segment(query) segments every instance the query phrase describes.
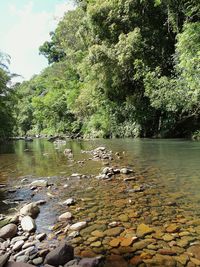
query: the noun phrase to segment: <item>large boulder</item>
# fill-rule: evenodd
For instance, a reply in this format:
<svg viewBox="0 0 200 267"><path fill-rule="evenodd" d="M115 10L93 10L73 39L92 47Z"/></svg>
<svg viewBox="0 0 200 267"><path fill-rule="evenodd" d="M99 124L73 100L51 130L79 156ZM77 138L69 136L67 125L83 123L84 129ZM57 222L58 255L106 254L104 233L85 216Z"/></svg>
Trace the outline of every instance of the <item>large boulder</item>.
<svg viewBox="0 0 200 267"><path fill-rule="evenodd" d="M12 224L8 224L0 229L0 238L6 239L7 238L11 238L15 236L17 232L17 227L16 225L11 223Z"/></svg>
<svg viewBox="0 0 200 267"><path fill-rule="evenodd" d="M23 217L21 221L21 225L23 230L29 232L34 231L36 229L36 225L34 220L29 216L24 216L26 217Z"/></svg>
<svg viewBox="0 0 200 267"><path fill-rule="evenodd" d="M65 241L62 241L58 247L47 254L47 255L44 262L46 264L52 265L56 267L60 265L63 265L70 261L74 258L74 250L72 246L68 245L67 244Z"/></svg>
<svg viewBox="0 0 200 267"><path fill-rule="evenodd" d="M26 215L33 217L31 218L36 218L40 211L40 210L36 203L33 202L33 203L28 204L21 208L20 211L20 215L23 216L28 216Z"/></svg>

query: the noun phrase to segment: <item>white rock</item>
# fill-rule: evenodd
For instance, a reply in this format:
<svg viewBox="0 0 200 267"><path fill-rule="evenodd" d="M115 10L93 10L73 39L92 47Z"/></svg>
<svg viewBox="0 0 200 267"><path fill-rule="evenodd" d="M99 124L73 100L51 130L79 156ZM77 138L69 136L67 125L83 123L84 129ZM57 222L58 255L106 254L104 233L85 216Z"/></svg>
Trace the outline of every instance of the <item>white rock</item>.
<svg viewBox="0 0 200 267"><path fill-rule="evenodd" d="M128 174L133 172L133 170L126 168L122 168L120 171L120 173L124 174Z"/></svg>
<svg viewBox="0 0 200 267"><path fill-rule="evenodd" d="M24 244L24 240L20 240L18 241L14 244L13 249L15 251L19 250Z"/></svg>
<svg viewBox="0 0 200 267"><path fill-rule="evenodd" d="M74 173L70 176L73 178L81 179L79 178L81 178L81 174L77 173Z"/></svg>
<svg viewBox="0 0 200 267"><path fill-rule="evenodd" d="M75 204L76 201L72 198L70 198L66 200L63 202L63 205L68 205L69 206Z"/></svg>
<svg viewBox="0 0 200 267"><path fill-rule="evenodd" d="M27 216L27 215L32 217L35 218L36 218L40 211L40 210L36 203L33 202L33 203L28 204L24 206L24 207L20 209L20 215L23 216Z"/></svg>
<svg viewBox="0 0 200 267"><path fill-rule="evenodd" d="M79 222L72 225L71 225L69 229L75 231L81 230L82 229L86 227L87 223L88 222L83 221L85 222Z"/></svg>
<svg viewBox="0 0 200 267"><path fill-rule="evenodd" d="M70 212L66 212L66 213L61 214L58 219L60 221L64 221L68 220L72 218L72 214Z"/></svg>
<svg viewBox="0 0 200 267"><path fill-rule="evenodd" d="M36 229L35 221L29 216L26 216L22 218L21 223L22 229L25 231L30 232Z"/></svg>
<svg viewBox="0 0 200 267"><path fill-rule="evenodd" d="M102 146L103 147L98 147L93 151L105 151L106 149L106 148Z"/></svg>
<svg viewBox="0 0 200 267"><path fill-rule="evenodd" d="M35 246L36 243L37 245L38 241L32 241L34 242L29 242L25 243L22 247L22 249L27 249L27 248Z"/></svg>

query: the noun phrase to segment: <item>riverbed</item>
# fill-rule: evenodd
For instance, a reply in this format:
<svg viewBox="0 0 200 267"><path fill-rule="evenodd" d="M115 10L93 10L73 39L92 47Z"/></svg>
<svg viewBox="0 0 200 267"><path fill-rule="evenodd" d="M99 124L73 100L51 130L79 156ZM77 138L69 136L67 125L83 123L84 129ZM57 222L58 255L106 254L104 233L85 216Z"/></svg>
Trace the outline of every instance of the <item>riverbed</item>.
<svg viewBox="0 0 200 267"><path fill-rule="evenodd" d="M9 214L15 213L24 203L44 199L47 203L41 207L41 211L36 221L38 231L46 232L48 236L48 242L65 239L71 233L64 231L67 225L58 221L58 216L69 210L73 215L73 222L87 221L87 226L69 241L75 248L76 255L86 257L86 256L105 255L108 259L107 266L138 266L182 266L197 266L200 261L200 255L190 255L190 248L195 246L200 248L200 222L199 218L200 194L200 143L184 140L123 139L83 141L68 141L64 144L60 143L54 144L46 140L36 139L32 142L19 141L0 146L0 184L6 184L10 191L0 190L0 213ZM96 177L106 166L117 168L130 168L134 173L115 175L110 179L97 179ZM113 160L94 160L88 152L100 146L105 146L108 151L112 151ZM44 189L32 190L27 185L37 179L46 179L51 186ZM76 203L68 208L62 205L63 201L69 198L74 198ZM73 151L73 157L68 157L62 153L67 148ZM82 174L84 178L71 177L72 174ZM157 262L159 265L148 265ZM139 234L139 230L144 232Z"/></svg>

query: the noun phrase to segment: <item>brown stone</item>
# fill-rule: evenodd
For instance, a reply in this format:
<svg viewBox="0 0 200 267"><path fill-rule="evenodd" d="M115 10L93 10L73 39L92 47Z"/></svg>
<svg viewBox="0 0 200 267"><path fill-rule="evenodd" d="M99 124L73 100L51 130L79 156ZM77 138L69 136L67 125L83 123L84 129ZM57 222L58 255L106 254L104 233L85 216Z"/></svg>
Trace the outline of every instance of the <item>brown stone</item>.
<svg viewBox="0 0 200 267"><path fill-rule="evenodd" d="M107 236L116 236L120 234L123 230L123 228L121 227L113 227L115 228L106 229L108 230L104 231L104 234Z"/></svg>
<svg viewBox="0 0 200 267"><path fill-rule="evenodd" d="M139 264L143 262L143 261L140 256L133 256L135 257L131 258L130 263L131 264L134 266L138 266Z"/></svg>
<svg viewBox="0 0 200 267"><path fill-rule="evenodd" d="M96 237L101 238L105 236L104 232L97 230L94 231L90 234Z"/></svg>
<svg viewBox="0 0 200 267"><path fill-rule="evenodd" d="M171 224L166 228L166 232L170 233L174 233L179 232L180 228L178 225L174 224Z"/></svg>
<svg viewBox="0 0 200 267"><path fill-rule="evenodd" d="M121 239L119 238L114 238L114 239L110 241L109 245L112 247L118 247L121 241Z"/></svg>
<svg viewBox="0 0 200 267"><path fill-rule="evenodd" d="M144 224L140 224L137 228L136 235L139 237L143 237L148 234L150 234L154 232L154 229L150 228L148 225Z"/></svg>
<svg viewBox="0 0 200 267"><path fill-rule="evenodd" d="M200 260L199 260L195 258L190 258L190 261L196 265L196 266L200 266Z"/></svg>
<svg viewBox="0 0 200 267"><path fill-rule="evenodd" d="M128 264L122 256L118 255L111 255L107 257L106 262L104 266L105 267L128 267Z"/></svg>
<svg viewBox="0 0 200 267"><path fill-rule="evenodd" d="M156 255L151 259L144 260L145 263L147 267L157 266L158 267L175 267L176 265L176 263L174 259L170 256L164 255L160 255L158 254Z"/></svg>
<svg viewBox="0 0 200 267"><path fill-rule="evenodd" d="M121 246L123 247L127 247L132 245L133 243L137 238L138 237L131 237L133 238L129 237L131 238L123 238L123 240L121 242Z"/></svg>
<svg viewBox="0 0 200 267"><path fill-rule="evenodd" d="M174 250L163 249L159 249L158 252L159 254L164 255L170 255L168 256L176 255L176 252L172 251Z"/></svg>
<svg viewBox="0 0 200 267"><path fill-rule="evenodd" d="M189 258L188 255L182 254L183 255L175 256L174 255L174 259L178 262L184 265L188 262Z"/></svg>
<svg viewBox="0 0 200 267"><path fill-rule="evenodd" d="M200 245L194 245L192 246L187 249L187 251L189 254L190 255L194 257L199 260L200 260Z"/></svg>

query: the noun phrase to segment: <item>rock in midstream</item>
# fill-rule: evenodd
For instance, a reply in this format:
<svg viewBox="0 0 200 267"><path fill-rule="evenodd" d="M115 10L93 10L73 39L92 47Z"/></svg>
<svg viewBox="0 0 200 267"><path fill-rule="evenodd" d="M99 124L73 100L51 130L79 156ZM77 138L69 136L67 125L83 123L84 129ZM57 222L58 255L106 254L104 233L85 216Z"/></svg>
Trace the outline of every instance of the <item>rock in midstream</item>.
<svg viewBox="0 0 200 267"><path fill-rule="evenodd" d="M20 209L20 215L23 216L28 216L26 215L33 217L31 218L36 218L40 211L40 210L37 204L35 203L31 203L26 205Z"/></svg>

